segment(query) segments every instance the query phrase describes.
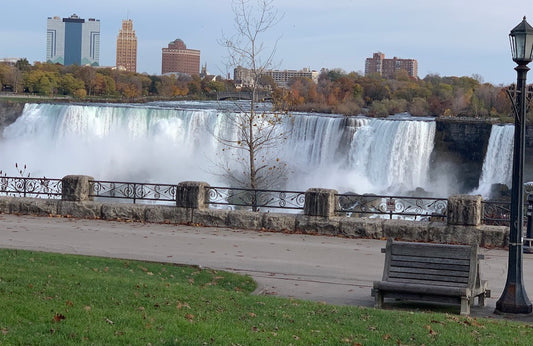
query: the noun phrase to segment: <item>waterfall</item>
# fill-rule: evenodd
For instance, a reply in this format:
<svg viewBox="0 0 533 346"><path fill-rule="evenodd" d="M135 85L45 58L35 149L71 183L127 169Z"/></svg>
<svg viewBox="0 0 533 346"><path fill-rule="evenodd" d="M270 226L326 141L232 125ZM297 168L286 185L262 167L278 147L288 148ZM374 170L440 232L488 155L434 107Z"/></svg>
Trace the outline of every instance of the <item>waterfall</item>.
<svg viewBox="0 0 533 346"><path fill-rule="evenodd" d="M428 182L429 158L434 147L435 121L407 121L372 119L368 125L355 132L351 145L352 149L349 159L349 166L362 176L367 177L369 183L378 191L396 193L415 190L417 188L428 188Z"/></svg>
<svg viewBox="0 0 533 346"><path fill-rule="evenodd" d="M506 185L511 188L513 150L514 138L514 125L493 125L492 128L480 178L479 187L472 193L480 194L484 197L490 197L491 185L497 183Z"/></svg>
<svg viewBox="0 0 533 346"><path fill-rule="evenodd" d="M169 183L191 180L202 180L214 185L227 185L216 164L222 157L231 160L216 136L235 138L237 131L233 122L228 119L228 112L221 110L219 102L162 102L145 105L51 104L27 104L21 116L4 130L0 145L0 169L12 176L15 163L26 166L33 177L60 178L68 174L86 174L101 180L137 181ZM435 130L435 121L373 119L320 114L294 113L280 125L287 138L276 150L277 158L289 165L286 189L303 190L312 187L334 188L341 192L373 193L410 191L419 187L427 188L428 168Z"/></svg>
<svg viewBox="0 0 533 346"><path fill-rule="evenodd" d="M32 176L62 177L67 174L87 174L99 179L134 180L174 183L194 177L205 180L211 177L202 161L214 159L219 145L211 134L221 130L216 127L221 125L217 110L177 109L140 106L71 105L51 104L28 104L17 121L4 130L0 153L1 167L5 172L16 163L26 164Z"/></svg>

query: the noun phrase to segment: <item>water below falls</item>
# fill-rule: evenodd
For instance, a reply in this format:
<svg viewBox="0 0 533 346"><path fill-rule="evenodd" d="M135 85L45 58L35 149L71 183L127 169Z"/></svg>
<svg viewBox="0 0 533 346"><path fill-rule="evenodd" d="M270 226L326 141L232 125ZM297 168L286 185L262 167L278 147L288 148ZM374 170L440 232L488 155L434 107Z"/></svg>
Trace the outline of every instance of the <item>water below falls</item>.
<svg viewBox="0 0 533 346"><path fill-rule="evenodd" d="M69 174L85 174L100 180L108 180L169 183L192 180L208 182L212 185L225 186L230 185L220 171L221 161L230 162L236 157L225 151L217 136L235 136L238 132L231 120L231 114L217 102L163 102L144 105L46 104L27 104L16 122L5 128L0 144L0 168L8 175L16 176L15 163L27 167L26 171L34 177L60 178ZM275 159L288 164L283 189L303 191L311 187L335 188L340 192L405 194L421 187L433 195L446 196L454 187L428 180L436 126L433 120L400 115L385 119L296 113L281 124L282 131L287 134L287 139L276 148ZM493 178L487 177L489 183Z"/></svg>

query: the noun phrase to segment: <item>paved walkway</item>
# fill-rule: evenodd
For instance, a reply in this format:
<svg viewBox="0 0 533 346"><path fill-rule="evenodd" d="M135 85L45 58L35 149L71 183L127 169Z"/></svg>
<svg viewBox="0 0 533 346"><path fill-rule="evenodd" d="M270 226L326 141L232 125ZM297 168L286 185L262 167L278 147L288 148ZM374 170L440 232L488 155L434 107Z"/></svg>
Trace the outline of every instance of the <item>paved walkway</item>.
<svg viewBox="0 0 533 346"><path fill-rule="evenodd" d="M370 294L372 282L382 277L384 254L379 250L386 245L383 240L349 239L333 237L260 232L222 228L133 223L92 220L6 215L0 215L0 247L88 255L189 264L250 274L258 283L260 293L346 305L373 306L373 299ZM481 249L486 258L480 262L482 278L488 281L492 294L484 308L472 307L472 316L501 318L493 313L496 302L503 290L507 271L508 251L496 249ZM533 298L533 255L525 254L524 259L525 288L529 290L529 297ZM517 319L533 323L533 314L525 316L508 315L504 318Z"/></svg>

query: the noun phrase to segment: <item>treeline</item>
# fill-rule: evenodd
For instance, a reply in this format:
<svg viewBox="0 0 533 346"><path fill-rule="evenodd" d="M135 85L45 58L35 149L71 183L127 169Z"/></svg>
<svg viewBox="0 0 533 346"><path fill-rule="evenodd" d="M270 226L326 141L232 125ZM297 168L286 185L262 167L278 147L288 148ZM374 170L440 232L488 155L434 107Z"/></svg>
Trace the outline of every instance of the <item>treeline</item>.
<svg viewBox="0 0 533 346"><path fill-rule="evenodd" d="M379 76L363 76L355 72L347 73L340 70L322 70L318 79L318 83L313 83L310 79L300 78L292 80L289 84L289 91L283 93L284 103L294 110L326 112L350 115L359 114L365 114L376 117L386 116L403 112L408 112L415 116L425 116L429 115L442 116L495 117L505 118L509 116L511 111L511 105L504 87L481 82L481 77L441 77L437 75L429 75L422 79L410 78L405 71L400 71L394 79L385 79Z"/></svg>
<svg viewBox="0 0 533 346"><path fill-rule="evenodd" d="M0 85L2 91L11 91L17 93L29 93L52 97L61 95L70 96L76 99L99 98L123 99L131 101L150 96L163 98L186 97L203 97L222 90L235 89L231 82L210 76L203 78L196 76L155 76L129 72L108 68L98 68L87 66L80 67L75 65L65 66L57 64L41 63L36 63L32 66L26 59L21 59L13 66L5 64L0 64Z"/></svg>
<svg viewBox="0 0 533 346"><path fill-rule="evenodd" d="M281 108L296 111L324 112L351 115L365 114L371 116L380 117L403 112L408 112L415 116L456 116L509 118L511 111L510 102L503 87L481 82L481 77L443 77L436 75L429 75L422 79L410 78L405 71L401 71L392 79L385 79L378 76L363 76L355 72L347 73L338 69L321 71L317 84L306 78L296 78L290 81L287 89L276 88L275 83L267 78L260 80L264 87L273 90L274 103ZM168 99L177 98L209 98L214 96L217 91L236 91L233 82L212 76L157 76L127 72L108 68L81 67L42 63L29 64L26 59L20 59L14 66L0 63L0 85L2 91L37 94L51 97L63 95L82 100L109 98L115 100L136 101L147 97Z"/></svg>

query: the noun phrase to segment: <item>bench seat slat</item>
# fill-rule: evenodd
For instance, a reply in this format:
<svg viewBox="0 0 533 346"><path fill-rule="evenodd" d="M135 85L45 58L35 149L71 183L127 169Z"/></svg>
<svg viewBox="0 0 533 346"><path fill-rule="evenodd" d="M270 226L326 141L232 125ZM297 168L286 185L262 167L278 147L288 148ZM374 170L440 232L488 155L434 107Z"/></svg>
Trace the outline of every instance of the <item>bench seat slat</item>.
<svg viewBox="0 0 533 346"><path fill-rule="evenodd" d="M467 287L469 283L463 283L450 281L432 280L421 281L421 280L405 278L395 278L393 277L388 280L390 282L405 283L419 285L437 285L441 286L458 287Z"/></svg>
<svg viewBox="0 0 533 346"><path fill-rule="evenodd" d="M470 258L463 258L457 259L436 257L434 256L429 257L425 256L420 256L394 255L394 253L391 257L392 260L395 260L411 262L432 263L438 264L463 265L469 266L470 262Z"/></svg>
<svg viewBox="0 0 533 346"><path fill-rule="evenodd" d="M407 267L395 266L391 266L389 273L389 277L392 273L396 273L396 275L401 275L401 273L411 274L414 273L431 276L451 277L464 278L469 278L469 272L462 271L433 269L423 268L423 271L419 268Z"/></svg>
<svg viewBox="0 0 533 346"><path fill-rule="evenodd" d="M374 288L387 292L387 291L402 292L410 292L418 294L428 294L438 296L471 296L471 290L466 287L455 287L434 285L434 286L420 285L405 283L395 282L381 281L378 282L374 282Z"/></svg>
<svg viewBox="0 0 533 346"><path fill-rule="evenodd" d="M418 262L398 260L393 259L391 262L391 266L396 267L402 267L417 268L421 270L428 269L445 270L460 271L469 272L470 268L469 265L462 265L450 264L436 263Z"/></svg>

